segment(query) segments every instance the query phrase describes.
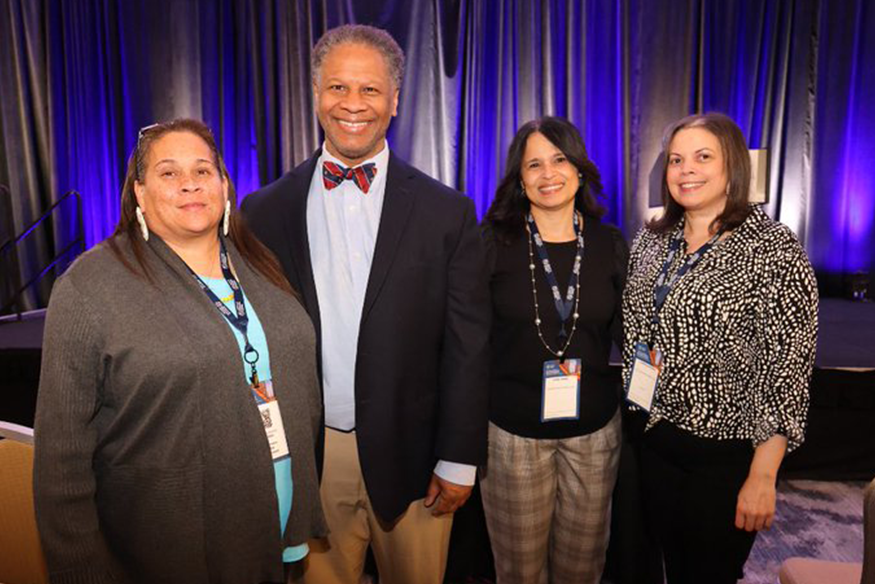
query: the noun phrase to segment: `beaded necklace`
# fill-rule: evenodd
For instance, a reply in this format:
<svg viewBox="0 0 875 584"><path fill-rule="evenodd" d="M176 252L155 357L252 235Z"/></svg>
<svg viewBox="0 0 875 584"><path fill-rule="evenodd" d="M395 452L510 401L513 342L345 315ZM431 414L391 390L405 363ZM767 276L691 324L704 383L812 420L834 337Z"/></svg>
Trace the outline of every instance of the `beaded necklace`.
<svg viewBox="0 0 875 584"><path fill-rule="evenodd" d="M575 233L577 238L577 249L571 278L564 302L560 293L558 284L547 254L546 248L538 231L537 226L531 213L527 215L526 229L528 234L529 269L531 278L535 317L535 323L538 336L544 347L553 355L560 358L564 357L573 337L579 315L578 311L580 294L580 268L584 250L584 240L581 226L582 220L578 212L575 212L573 221ZM551 288L552 293L561 322L561 327L559 337L560 343L565 340L564 344L559 350L555 350L547 343L542 332L539 304L537 294L535 275L536 265L534 259L534 250L537 246L547 281ZM566 332L565 324L570 315L572 319L570 334Z"/></svg>

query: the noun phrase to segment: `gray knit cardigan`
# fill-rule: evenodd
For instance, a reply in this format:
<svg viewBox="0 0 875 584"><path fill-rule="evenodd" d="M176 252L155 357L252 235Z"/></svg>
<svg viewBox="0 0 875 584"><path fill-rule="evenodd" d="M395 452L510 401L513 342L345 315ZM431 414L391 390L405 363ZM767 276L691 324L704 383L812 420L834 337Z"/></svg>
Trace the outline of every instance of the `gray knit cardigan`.
<svg viewBox="0 0 875 584"><path fill-rule="evenodd" d="M325 533L314 458L314 442L320 424L321 406L315 363L315 336L310 320L298 302L254 272L228 240L228 250L243 288L262 323L269 346L272 373L291 453L294 493L290 521L281 538L272 461L258 411L242 372L240 350L230 327L198 286L179 257L154 234L144 249L153 284L129 271L103 243L82 256L55 284L47 315L35 431L34 492L39 529L52 583L91 583L116 582L252 584L283 581L282 549ZM129 253L127 238L120 237L120 246Z"/></svg>

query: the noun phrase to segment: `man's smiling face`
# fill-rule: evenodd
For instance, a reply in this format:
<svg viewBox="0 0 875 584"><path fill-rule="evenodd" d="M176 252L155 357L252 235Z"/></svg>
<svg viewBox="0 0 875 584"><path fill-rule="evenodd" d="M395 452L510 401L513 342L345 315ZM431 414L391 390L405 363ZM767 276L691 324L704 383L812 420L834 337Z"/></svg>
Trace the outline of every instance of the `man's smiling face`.
<svg viewBox="0 0 875 584"><path fill-rule="evenodd" d="M345 43L335 47L325 56L313 87L317 115L324 132L328 151L349 166L355 166L377 154L383 147L385 137L392 117L396 115L399 91L393 83L386 60L378 49L365 44Z"/></svg>

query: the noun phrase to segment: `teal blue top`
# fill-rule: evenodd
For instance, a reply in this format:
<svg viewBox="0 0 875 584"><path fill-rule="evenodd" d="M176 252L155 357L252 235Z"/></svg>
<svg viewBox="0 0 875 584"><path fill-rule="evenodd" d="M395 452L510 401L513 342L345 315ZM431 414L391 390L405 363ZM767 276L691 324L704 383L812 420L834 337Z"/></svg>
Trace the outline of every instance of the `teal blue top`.
<svg viewBox="0 0 875 584"><path fill-rule="evenodd" d="M285 532L291 509L293 497L293 485L291 467L292 462L290 456L274 463L275 484L279 506L281 534ZM249 340L253 348L259 352L259 358L256 369L260 380L266 381L271 379L269 350L263 328L255 311L244 293L244 303L249 320L248 331ZM224 278L215 279L201 276L202 281L234 312L233 290ZM293 547L286 547L283 552L283 561L288 563L302 560L309 552L308 544L304 543ZM242 369L245 379L249 380L251 367L243 361L244 343L243 336L235 327L228 323L234 334L240 348Z"/></svg>

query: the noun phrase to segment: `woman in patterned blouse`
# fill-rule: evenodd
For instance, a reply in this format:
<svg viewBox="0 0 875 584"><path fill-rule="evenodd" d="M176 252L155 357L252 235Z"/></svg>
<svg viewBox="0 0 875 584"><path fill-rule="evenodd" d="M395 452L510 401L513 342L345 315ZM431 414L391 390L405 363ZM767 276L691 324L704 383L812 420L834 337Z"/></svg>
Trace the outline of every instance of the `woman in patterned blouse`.
<svg viewBox="0 0 875 584"><path fill-rule="evenodd" d="M688 116L675 124L665 137L662 195L665 213L642 229L632 245L628 282L623 301L624 335L624 376L629 402L647 418L641 453L641 467L647 523L662 549L668 583L729 583L742 577L744 565L758 531L771 525L775 508L777 471L786 452L802 443L808 405L808 386L815 352L817 301L816 282L806 254L791 231L749 203L750 161L745 139L734 121L722 114Z"/></svg>

